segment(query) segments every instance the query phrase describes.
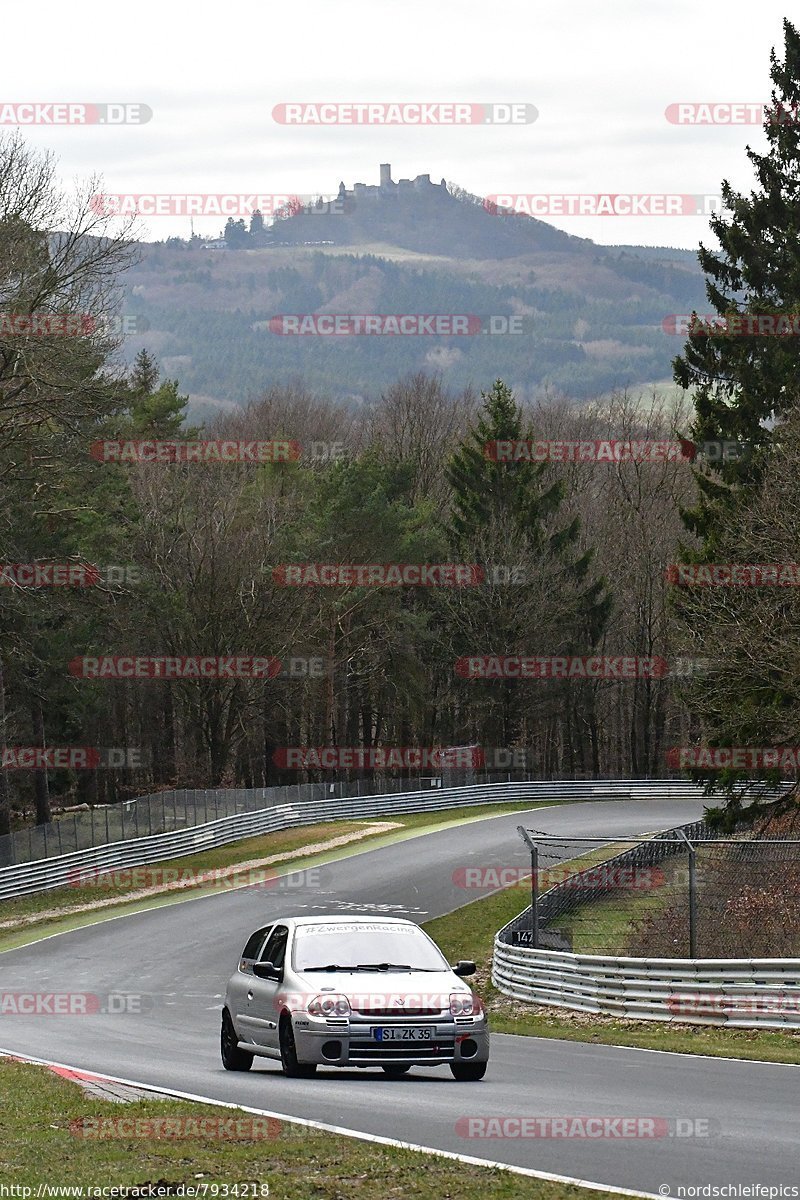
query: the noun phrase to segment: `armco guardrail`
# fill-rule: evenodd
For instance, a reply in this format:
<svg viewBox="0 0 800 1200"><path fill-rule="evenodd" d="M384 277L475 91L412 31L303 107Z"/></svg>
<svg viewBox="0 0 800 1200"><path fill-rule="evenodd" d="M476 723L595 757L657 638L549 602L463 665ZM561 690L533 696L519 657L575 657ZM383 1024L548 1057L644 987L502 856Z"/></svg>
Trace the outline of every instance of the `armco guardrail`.
<svg viewBox="0 0 800 1200"><path fill-rule="evenodd" d="M492 975L495 986L508 996L533 1003L619 1017L738 1027L800 1028L800 959L688 960L596 956L511 946L496 937Z"/></svg>
<svg viewBox="0 0 800 1200"><path fill-rule="evenodd" d="M530 926L530 907L500 930L495 939L492 970L493 985L509 997L537 1004L620 1017L749 1028L800 1028L800 959L657 959L581 954L560 950L510 945L512 933ZM576 873L544 894L538 903L542 925L607 891L593 883L580 887L581 875L597 880L597 867ZM661 840L676 834L670 829L606 860L606 866L652 865L675 853L688 852L674 843ZM697 845L712 833L703 821L678 827Z"/></svg>
<svg viewBox="0 0 800 1200"><path fill-rule="evenodd" d="M703 794L690 783L673 780L603 781L578 782L537 780L524 782L485 783L456 788L433 788L423 791L368 796L315 798L271 805L256 811L237 814L184 829L110 843L55 857L0 868L0 900L68 886L80 871L135 867L192 854L254 836L300 826L341 819L371 817L493 803L659 798L698 799Z"/></svg>
<svg viewBox="0 0 800 1200"><path fill-rule="evenodd" d="M339 780L289 784L257 788L173 789L142 796L111 805L79 806L50 822L21 829L0 837L0 868L52 858L98 846L184 829L244 813L251 813L283 804L336 798L369 797L513 782L544 783L536 776L508 772L484 773L459 768L443 770L439 775L396 778L387 775L372 779ZM573 781L564 786L574 790L585 789L589 795L596 786L608 788L610 799L615 788L636 788L642 781ZM644 781L648 787L660 785ZM681 788L681 780L672 784Z"/></svg>

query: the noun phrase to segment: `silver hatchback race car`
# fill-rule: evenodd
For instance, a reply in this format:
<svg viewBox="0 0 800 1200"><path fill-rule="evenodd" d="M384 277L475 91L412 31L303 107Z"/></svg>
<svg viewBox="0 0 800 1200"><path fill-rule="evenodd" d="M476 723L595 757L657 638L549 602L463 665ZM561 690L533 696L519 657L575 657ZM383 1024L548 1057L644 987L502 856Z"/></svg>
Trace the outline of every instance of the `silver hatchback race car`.
<svg viewBox="0 0 800 1200"><path fill-rule="evenodd" d="M489 1031L483 1004L462 979L475 973L475 963L462 961L451 967L433 941L413 922L395 918L303 916L281 919L256 931L247 941L236 972L229 981L222 1016L221 1051L224 1068L233 1071L249 1071L255 1055L279 1060L287 1077L311 1077L319 1064L334 1067L380 1067L390 1076L403 1076L412 1066L447 1064L456 1080L475 1081L484 1078L489 1056Z"/></svg>

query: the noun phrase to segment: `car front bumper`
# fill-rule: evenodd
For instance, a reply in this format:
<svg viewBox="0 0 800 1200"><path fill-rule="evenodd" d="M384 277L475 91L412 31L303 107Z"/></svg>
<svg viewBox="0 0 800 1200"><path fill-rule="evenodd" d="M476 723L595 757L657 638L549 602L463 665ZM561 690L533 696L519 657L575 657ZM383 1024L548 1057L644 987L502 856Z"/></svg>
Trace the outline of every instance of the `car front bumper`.
<svg viewBox="0 0 800 1200"><path fill-rule="evenodd" d="M485 1019L479 1019L470 1025L443 1020L406 1022L417 1026L422 1025L431 1028L431 1039L424 1041L378 1041L372 1031L378 1027L397 1026L397 1021L365 1020L293 1020L294 1037L299 1062L336 1066L381 1066L393 1063L414 1065L474 1062L487 1062L489 1057L489 1032Z"/></svg>

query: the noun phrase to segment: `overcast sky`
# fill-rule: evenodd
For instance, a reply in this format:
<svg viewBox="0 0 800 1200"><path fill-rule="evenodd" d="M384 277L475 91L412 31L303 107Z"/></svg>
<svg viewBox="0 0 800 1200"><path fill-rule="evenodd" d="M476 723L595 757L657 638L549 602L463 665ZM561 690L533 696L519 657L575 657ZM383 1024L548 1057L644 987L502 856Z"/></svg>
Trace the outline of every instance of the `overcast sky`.
<svg viewBox="0 0 800 1200"><path fill-rule="evenodd" d="M181 5L145 0L130 5L84 0L77 6L43 0L32 9L13 4L3 11L4 60L2 102L41 101L141 102L153 108L153 119L144 125L25 128L30 142L55 151L65 180L100 173L107 193L335 193L339 180L377 182L379 162L391 162L394 178L424 173L454 181L476 194L646 193L717 194L722 177L748 191L753 178L743 148L764 144L760 125L679 126L666 121L665 108L673 102L767 102L770 47L782 47L781 19L792 11L773 0L701 4L694 0L636 0L478 3L472 0L302 0L287 4ZM521 125L293 127L274 121L274 105L296 101L527 102L539 110L536 122ZM601 242L694 246L708 234L705 217L552 217L552 225ZM145 222L146 237L189 234L189 219L162 217ZM194 221L197 233L216 234L224 221L214 218Z"/></svg>

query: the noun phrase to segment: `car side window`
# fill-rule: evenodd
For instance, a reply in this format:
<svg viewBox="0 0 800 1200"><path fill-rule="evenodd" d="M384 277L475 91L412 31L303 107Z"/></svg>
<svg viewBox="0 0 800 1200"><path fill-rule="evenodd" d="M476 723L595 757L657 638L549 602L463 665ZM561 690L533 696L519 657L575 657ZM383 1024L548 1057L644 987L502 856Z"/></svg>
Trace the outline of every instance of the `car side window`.
<svg viewBox="0 0 800 1200"><path fill-rule="evenodd" d="M264 927L251 935L246 944L241 956L242 959L253 960L257 959L259 950L262 945L271 927Z"/></svg>
<svg viewBox="0 0 800 1200"><path fill-rule="evenodd" d="M284 926L276 926L269 938L260 957L261 962L272 962L275 967L282 968L284 964L288 939L288 928Z"/></svg>

